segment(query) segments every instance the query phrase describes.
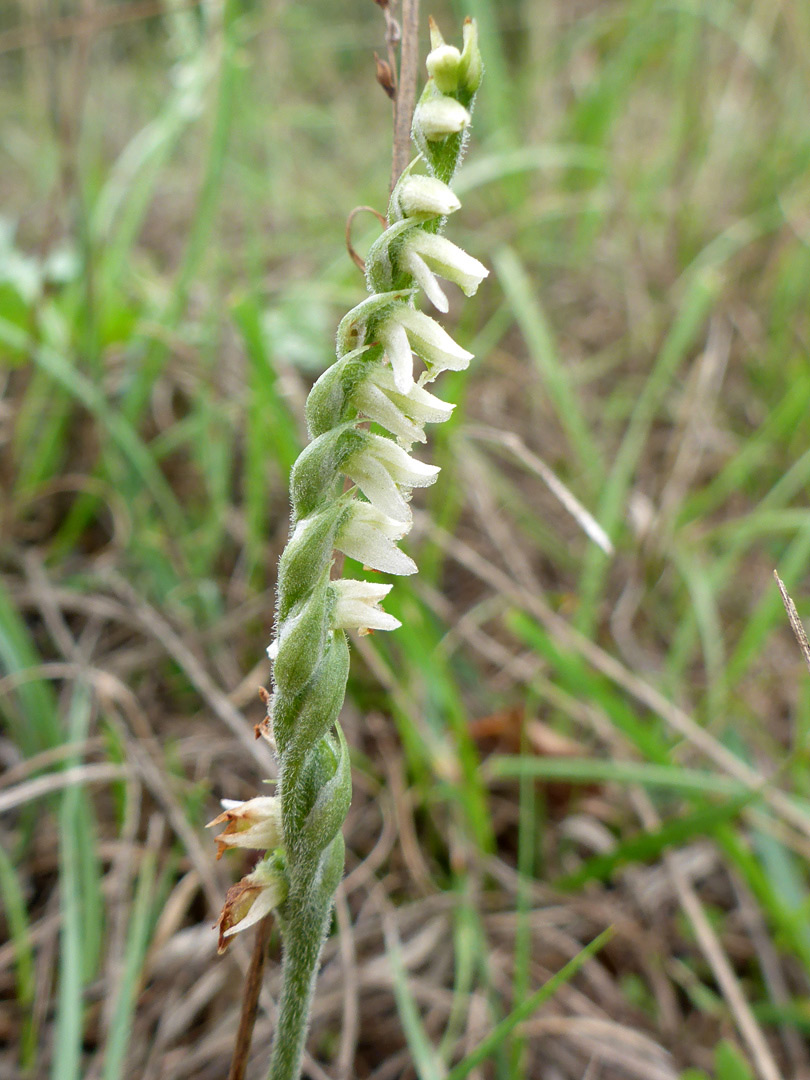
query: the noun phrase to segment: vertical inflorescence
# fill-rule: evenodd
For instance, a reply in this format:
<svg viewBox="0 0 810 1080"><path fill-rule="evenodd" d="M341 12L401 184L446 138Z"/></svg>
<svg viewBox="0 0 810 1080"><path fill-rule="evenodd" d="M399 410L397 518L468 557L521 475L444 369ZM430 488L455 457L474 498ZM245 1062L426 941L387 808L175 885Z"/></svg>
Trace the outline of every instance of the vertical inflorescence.
<svg viewBox="0 0 810 1080"><path fill-rule="evenodd" d="M431 51L426 62L430 77L414 114L413 137L420 154L395 185L389 205L388 226L369 253L365 268L370 296L345 316L337 332L337 360L314 385L305 407L311 442L296 461L291 478L293 529L279 566L277 636L269 651L273 662L273 691L268 714L279 767L278 795L231 806L215 822L227 822L219 847L244 846L269 851L258 867L231 890L220 920L220 943L275 910L281 930L284 951L283 979L270 1076L274 1080L298 1080L309 1008L320 953L345 858L341 827L351 800L350 755L337 719L345 694L350 659L345 630L394 630L400 623L379 606L392 585L332 577L336 551L360 561L366 568L395 576L415 573L416 565L396 544L411 528L410 496L413 488L433 484L439 469L410 456L412 444L425 441L424 424L447 420L454 408L425 389L443 370L467 368L471 358L433 318L414 307L419 288L438 311L447 312L449 303L437 278L456 283L467 296L473 294L488 270L441 235L448 216L461 206L448 185L460 161L482 70L475 23L466 20L461 51L445 43L431 21ZM369 431L369 421L390 433L390 437ZM414 377L414 353L425 367Z"/></svg>

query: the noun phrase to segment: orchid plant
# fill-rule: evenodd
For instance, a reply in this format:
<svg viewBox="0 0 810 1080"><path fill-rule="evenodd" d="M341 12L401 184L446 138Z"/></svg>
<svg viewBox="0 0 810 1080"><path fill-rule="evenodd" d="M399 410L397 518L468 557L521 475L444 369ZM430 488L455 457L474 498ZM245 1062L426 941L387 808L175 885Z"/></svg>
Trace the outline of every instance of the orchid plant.
<svg viewBox="0 0 810 1080"><path fill-rule="evenodd" d="M396 545L412 528L411 489L433 484L440 469L411 456L412 444L426 442L425 424L446 421L455 408L426 389L444 370L464 370L473 358L429 315L414 306L420 288L434 309L446 314L449 304L439 277L472 296L488 270L441 234L448 218L461 204L449 186L463 153L482 70L475 22L464 23L462 49L447 44L431 19L431 50L427 59L429 79L414 113L412 135L419 154L398 180L391 195L386 228L367 255L366 274L370 296L346 315L337 331L337 360L313 386L305 409L311 441L296 462L291 475L292 533L279 565L277 634L268 652L273 662L273 691L265 727L278 761L278 795L231 804L210 825L226 825L218 840L219 854L231 847L266 850L256 868L229 891L218 925L222 950L232 936L275 912L283 943L282 981L269 1080L298 1080L321 948L330 924L334 895L345 865L342 828L351 800L351 772L348 746L338 722L350 668L346 631L394 630L401 624L379 606L393 585L335 576L335 551L360 561L366 569L392 575L413 575L417 564ZM414 374L414 354L423 362L421 374ZM370 421L391 436L369 431Z"/></svg>

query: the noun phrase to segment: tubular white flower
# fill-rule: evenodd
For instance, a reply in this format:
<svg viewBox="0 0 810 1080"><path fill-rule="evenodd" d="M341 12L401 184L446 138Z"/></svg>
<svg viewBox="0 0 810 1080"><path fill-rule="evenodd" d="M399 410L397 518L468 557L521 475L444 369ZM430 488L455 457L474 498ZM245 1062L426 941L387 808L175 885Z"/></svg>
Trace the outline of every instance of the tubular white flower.
<svg viewBox="0 0 810 1080"><path fill-rule="evenodd" d="M223 801L224 812L207 824L205 828L211 828L225 823L225 830L215 838L218 846L217 859L227 848L236 847L263 850L271 850L282 844L281 804L279 798L274 796L264 796L241 802Z"/></svg>
<svg viewBox="0 0 810 1080"><path fill-rule="evenodd" d="M474 355L460 347L437 322L425 314L404 304L398 304L389 322L389 326L396 322L405 329L409 345L431 368L430 375L431 380L445 370L465 370ZM405 393L396 377L396 369L394 369L395 384L398 391Z"/></svg>
<svg viewBox="0 0 810 1080"><path fill-rule="evenodd" d="M412 457L403 449L391 440L377 435L370 435L371 445L369 452L374 454L383 464L398 486L410 488L431 486L436 480L441 467L423 462Z"/></svg>
<svg viewBox="0 0 810 1080"><path fill-rule="evenodd" d="M407 523L411 522L411 513L407 503L411 488L426 486L434 483L440 469L436 466L424 463L415 459L390 439L376 435L369 435L362 450L348 458L342 467L344 471L357 485L372 505L393 520Z"/></svg>
<svg viewBox="0 0 810 1080"><path fill-rule="evenodd" d="M458 210L461 205L460 201L448 185L433 177L420 175L410 175L403 180L394 193L395 203L402 216L412 218L425 218L446 216Z"/></svg>
<svg viewBox="0 0 810 1080"><path fill-rule="evenodd" d="M447 421L455 408L454 404L446 403L417 384L413 384L407 394L400 394L396 387L392 371L385 367L376 367L356 390L353 399L356 407L372 420L384 427L397 437L400 443L409 447L414 442L427 442L423 427L427 423L439 423Z"/></svg>
<svg viewBox="0 0 810 1080"><path fill-rule="evenodd" d="M410 446L414 442L426 443L427 439L422 426L414 421L397 405L393 399L376 384L376 378L370 377L356 390L353 399L355 406L367 417L388 430L402 443ZM393 379L390 369L382 369L390 378L393 389ZM402 394L397 396L406 399Z"/></svg>
<svg viewBox="0 0 810 1080"><path fill-rule="evenodd" d="M394 630L402 626L400 621L380 608L380 603L393 587L391 584L380 584L350 579L341 579L333 582L331 587L336 591L337 598L332 617L334 629L357 629L361 636L369 634L373 630Z"/></svg>
<svg viewBox="0 0 810 1080"><path fill-rule="evenodd" d="M413 128L429 141L437 141L464 130L471 121L470 113L455 99L440 95L423 102L418 106L414 115Z"/></svg>
<svg viewBox="0 0 810 1080"><path fill-rule="evenodd" d="M406 576L417 572L417 565L395 545L394 540L399 539L409 531L410 524L392 519L369 504L355 501L352 505L349 516L336 537L336 547L346 555L359 561L371 569L402 576Z"/></svg>
<svg viewBox="0 0 810 1080"><path fill-rule="evenodd" d="M377 459L369 449L365 449L348 460L343 467L346 474L360 489L374 507L393 520L409 525L412 517L406 498L399 489L383 463Z"/></svg>
<svg viewBox="0 0 810 1080"><path fill-rule="evenodd" d="M467 297L476 292L482 280L489 275L489 271L482 263L442 236L429 233L420 229L414 231L409 237L406 243L406 261L415 258L427 265L428 272L432 272L458 285ZM413 274L431 300L434 299L413 270ZM436 306L444 312L448 308Z"/></svg>

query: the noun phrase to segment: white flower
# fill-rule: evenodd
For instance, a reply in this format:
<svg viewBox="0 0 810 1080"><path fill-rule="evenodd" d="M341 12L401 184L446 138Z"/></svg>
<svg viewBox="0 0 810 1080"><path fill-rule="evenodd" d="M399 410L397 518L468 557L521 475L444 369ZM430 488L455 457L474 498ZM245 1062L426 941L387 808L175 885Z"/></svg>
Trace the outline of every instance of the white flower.
<svg viewBox="0 0 810 1080"><path fill-rule="evenodd" d="M335 546L346 555L359 561L368 567L382 572L405 576L417 572L417 565L392 542L399 539L409 531L410 524L392 519L367 503L356 501L351 504L350 515L339 531Z"/></svg>
<svg viewBox="0 0 810 1080"><path fill-rule="evenodd" d="M390 439L377 435L369 435L362 450L348 458L343 466L343 470L357 485L372 505L394 520L408 523L411 519L411 513L407 503L411 488L427 486L433 483L440 471L439 467L416 460Z"/></svg>
<svg viewBox="0 0 810 1080"><path fill-rule="evenodd" d="M431 366L430 379L434 378L444 370L462 370L467 368L474 354L462 349L435 320L405 304L399 304L386 324L385 335L392 340L395 336L394 327L401 327L408 342L408 354L412 349ZM404 386L402 378L398 378L398 364L400 374L403 364L402 358L398 357L396 362L389 350L396 389L406 395L411 385ZM412 360L409 372L412 380Z"/></svg>
<svg viewBox="0 0 810 1080"><path fill-rule="evenodd" d="M407 394L399 393L395 385L392 371L386 367L375 365L367 378L362 382L353 395L353 402L368 418L378 423L396 436L401 443L409 445L416 441L425 443L424 424L430 422L439 423L448 420L456 406L445 402L418 385L412 384Z"/></svg>
<svg viewBox="0 0 810 1080"><path fill-rule="evenodd" d="M274 796L252 798L244 802L223 801L224 812L207 824L206 829L225 823L226 827L222 833L215 838L218 847L217 860L227 848L234 847L262 850L271 850L279 846L282 842L281 810L280 799Z"/></svg>
<svg viewBox="0 0 810 1080"><path fill-rule="evenodd" d="M333 582L331 586L338 595L332 618L334 629L358 629L361 636L369 634L373 630L394 630L401 626L400 621L380 608L380 603L392 588L392 584L379 584L349 579L341 579Z"/></svg>
<svg viewBox="0 0 810 1080"><path fill-rule="evenodd" d="M395 201L400 213L405 217L413 218L438 217L449 215L460 208L461 203L448 185L433 177L418 175L411 175L403 179L394 193Z"/></svg>
<svg viewBox="0 0 810 1080"><path fill-rule="evenodd" d="M416 132L420 133L429 141L437 141L459 132L466 128L472 119L469 112L455 99L443 95L439 95L429 99L418 106L414 115L413 127Z"/></svg>
<svg viewBox="0 0 810 1080"><path fill-rule="evenodd" d="M488 269L480 262L444 237L417 229L409 237L405 246L403 263L436 307L444 313L448 310L447 298L435 279L436 274L458 285L467 296L473 295L481 282L489 273Z"/></svg>

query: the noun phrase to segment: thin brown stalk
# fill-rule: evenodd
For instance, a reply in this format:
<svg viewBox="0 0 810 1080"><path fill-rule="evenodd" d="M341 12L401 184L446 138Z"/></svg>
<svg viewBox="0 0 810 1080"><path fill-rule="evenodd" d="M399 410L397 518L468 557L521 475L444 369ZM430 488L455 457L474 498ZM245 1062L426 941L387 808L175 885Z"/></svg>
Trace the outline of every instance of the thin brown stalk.
<svg viewBox="0 0 810 1080"><path fill-rule="evenodd" d="M244 983L241 1014L228 1076L228 1080L244 1080L248 1062L253 1031L257 1013L271 920L269 916L261 920L256 928L252 953L249 966Z"/></svg>
<svg viewBox="0 0 810 1080"><path fill-rule="evenodd" d="M403 0L402 5L400 57L400 66L395 111L391 185L392 190L410 159L411 151L411 126L416 97L419 49L418 44L419 0Z"/></svg>

